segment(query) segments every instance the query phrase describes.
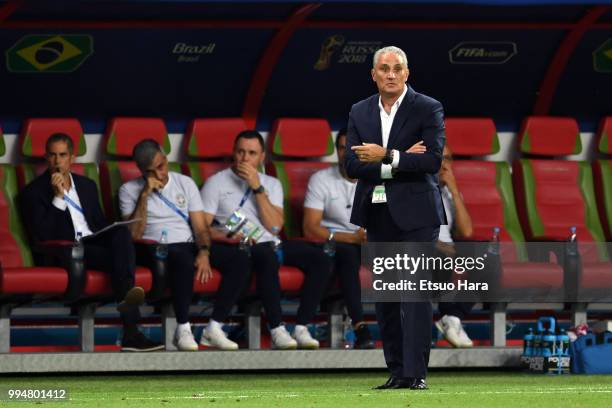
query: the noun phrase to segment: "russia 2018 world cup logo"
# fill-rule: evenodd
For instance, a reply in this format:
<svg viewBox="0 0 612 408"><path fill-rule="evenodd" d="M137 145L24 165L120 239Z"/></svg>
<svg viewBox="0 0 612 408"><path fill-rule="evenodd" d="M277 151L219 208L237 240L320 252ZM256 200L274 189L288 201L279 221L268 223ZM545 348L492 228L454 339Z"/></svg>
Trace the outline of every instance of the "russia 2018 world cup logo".
<svg viewBox="0 0 612 408"><path fill-rule="evenodd" d="M334 35L329 37L322 43L321 48L320 55L318 61L314 64L314 69L320 71L325 70L329 67L332 55L337 50L344 44L345 38L341 35Z"/></svg>

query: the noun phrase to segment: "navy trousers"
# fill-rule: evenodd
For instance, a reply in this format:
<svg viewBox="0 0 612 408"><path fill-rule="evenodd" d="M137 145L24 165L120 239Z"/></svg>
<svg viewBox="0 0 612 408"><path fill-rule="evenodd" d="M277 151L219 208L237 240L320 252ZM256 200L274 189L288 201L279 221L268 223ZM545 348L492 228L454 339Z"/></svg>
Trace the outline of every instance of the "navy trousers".
<svg viewBox="0 0 612 408"><path fill-rule="evenodd" d="M383 347L386 364L392 376L400 378L426 378L431 344L432 325L433 315L431 301L419 302L377 302L375 306L377 319L383 343ZM395 224L390 214L386 204L372 204L369 210L367 230L367 237L369 242L434 242L438 239L439 231L439 226L426 227L409 231L402 231Z"/></svg>

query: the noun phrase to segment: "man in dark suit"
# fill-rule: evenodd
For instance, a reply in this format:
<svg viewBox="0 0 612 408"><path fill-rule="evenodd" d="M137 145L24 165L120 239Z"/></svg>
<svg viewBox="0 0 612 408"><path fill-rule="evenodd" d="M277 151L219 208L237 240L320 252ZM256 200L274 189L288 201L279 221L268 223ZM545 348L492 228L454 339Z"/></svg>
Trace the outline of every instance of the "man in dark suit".
<svg viewBox="0 0 612 408"><path fill-rule="evenodd" d="M375 53L371 75L378 88L378 93L353 105L349 115L347 148L345 166L349 177L358 179L350 223L365 227L369 242L435 242L438 238L439 226L445 223L444 210L438 186L438 178L445 138L442 106L438 101L416 92L406 84L409 75L406 54L398 47L385 47ZM391 375L388 381L375 389L409 388L414 389L427 389L425 380L431 341L432 311L431 302L418 302L376 303L376 312L383 342L385 359ZM422 140L423 154L408 152L409 148Z"/></svg>
<svg viewBox="0 0 612 408"><path fill-rule="evenodd" d="M74 241L83 238L85 267L110 273L115 296L119 302L118 309L121 315L124 330L122 342L122 351L153 351L164 347L147 339L137 328L137 323L140 317L138 307L144 300L143 288L134 286L135 256L134 247L129 231L124 227L114 228L87 240L88 236L108 225L100 206L96 184L91 179L69 172L74 159L72 139L67 135L58 133L50 136L46 143L46 158L48 169L25 187L20 196L20 205L27 229L33 242L56 240ZM61 261L65 264L70 261L65 259Z"/></svg>

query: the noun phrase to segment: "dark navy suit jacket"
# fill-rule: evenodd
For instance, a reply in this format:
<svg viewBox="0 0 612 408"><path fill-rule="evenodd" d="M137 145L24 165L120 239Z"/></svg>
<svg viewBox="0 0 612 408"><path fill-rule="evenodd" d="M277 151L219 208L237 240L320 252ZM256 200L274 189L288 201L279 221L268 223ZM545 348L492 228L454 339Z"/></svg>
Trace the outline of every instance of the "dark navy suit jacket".
<svg viewBox="0 0 612 408"><path fill-rule="evenodd" d="M50 183L50 173L46 171L26 186L20 194L19 200L22 216L28 230L30 238L37 242L51 240L75 240L75 233L74 228L68 208L63 211L53 205L54 192ZM89 178L72 173L72 176L86 220L90 229L94 232L108 225L100 205L96 183Z"/></svg>
<svg viewBox="0 0 612 408"><path fill-rule="evenodd" d="M395 223L401 230L408 231L425 227L447 224L438 183L438 174L441 164L445 140L443 107L439 102L408 87L406 94L395 116L390 132L387 148L399 150L400 154L399 166L394 171L394 179L381 180L381 164L361 163L350 146L360 145L364 142L382 145L382 137L378 93L353 105L349 115L345 164L347 175L358 180L351 217L351 223L367 228L367 218L373 189L377 185L384 183L389 211ZM404 152L422 139L427 150L425 154L409 154Z"/></svg>

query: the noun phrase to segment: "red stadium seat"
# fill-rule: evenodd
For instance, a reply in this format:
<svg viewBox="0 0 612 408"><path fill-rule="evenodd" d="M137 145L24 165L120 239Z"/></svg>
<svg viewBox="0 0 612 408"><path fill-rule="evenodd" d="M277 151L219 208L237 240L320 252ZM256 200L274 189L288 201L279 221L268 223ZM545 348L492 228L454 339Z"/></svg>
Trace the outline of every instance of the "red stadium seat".
<svg viewBox="0 0 612 408"><path fill-rule="evenodd" d="M186 154L189 158L204 159L207 161L190 161L182 164L183 173L190 176L196 183L198 187L202 187L207 178L219 171L227 168L230 164L229 160L232 156L234 139L238 133L248 129L245 121L241 118L209 118L205 119L196 119L191 122L188 128L185 139L184 148Z"/></svg>
<svg viewBox="0 0 612 408"><path fill-rule="evenodd" d="M453 171L460 191L473 223L473 240L486 241L491 239L493 228L500 227L502 270L501 283L504 288L537 287L543 284L547 287L561 287L563 280L563 272L561 267L555 264L528 262L523 233L516 209L509 168L507 162L498 162L474 160L454 160ZM454 155L458 150L462 156L479 156L493 154L499 150L499 143L494 123L490 118L446 118L447 143Z"/></svg>
<svg viewBox="0 0 612 408"><path fill-rule="evenodd" d="M306 119L282 118L275 121L268 144L273 154L279 156L277 160L272 161L268 168L269 173L277 178L282 182L284 193L285 235L290 238L301 237L304 198L310 176L317 171L329 167L329 163L314 161L295 161L290 158L314 158L333 154L334 146L331 130L328 123L325 119Z"/></svg>
<svg viewBox="0 0 612 408"><path fill-rule="evenodd" d="M133 147L139 142L145 139L154 139L160 144L166 153L170 153L170 143L167 130L164 121L159 118L143 118L119 117L110 120L104 136L104 144L106 153L115 156L127 158L131 158Z"/></svg>
<svg viewBox="0 0 612 408"><path fill-rule="evenodd" d="M583 242L601 242L605 240L597 211L590 164L586 162L548 159L520 159L513 164L513 178L520 218L528 239L537 240L564 241L569 237L571 227L576 226L578 241ZM519 143L522 152L552 157L575 154L580 152L581 147L577 123L572 119L531 117L525 120ZM608 256L604 248L593 245L584 245L579 247L582 257L582 287L591 287L601 280L602 268L608 271L608 287L612 287L612 264L607 262Z"/></svg>
<svg viewBox="0 0 612 408"><path fill-rule="evenodd" d="M78 119L74 118L30 118L25 121L20 132L20 140L21 152L24 157L37 158L42 158L45 154L45 146L47 138L55 133L64 133L71 137L74 147L74 152L76 156L83 156L86 152L86 144L82 128Z"/></svg>
<svg viewBox="0 0 612 408"><path fill-rule="evenodd" d="M300 158L308 158L326 156L333 154L334 150L333 138L329 124L325 119L311 118L306 119L286 118L281 118L276 120L270 133L268 142L268 146L273 154L278 156Z"/></svg>
<svg viewBox="0 0 612 408"><path fill-rule="evenodd" d="M241 118L207 118L205 119L194 119L189 125L185 137L184 150L188 157L200 159L209 159L228 158L232 156L234 139L238 133L248 129L245 121Z"/></svg>

